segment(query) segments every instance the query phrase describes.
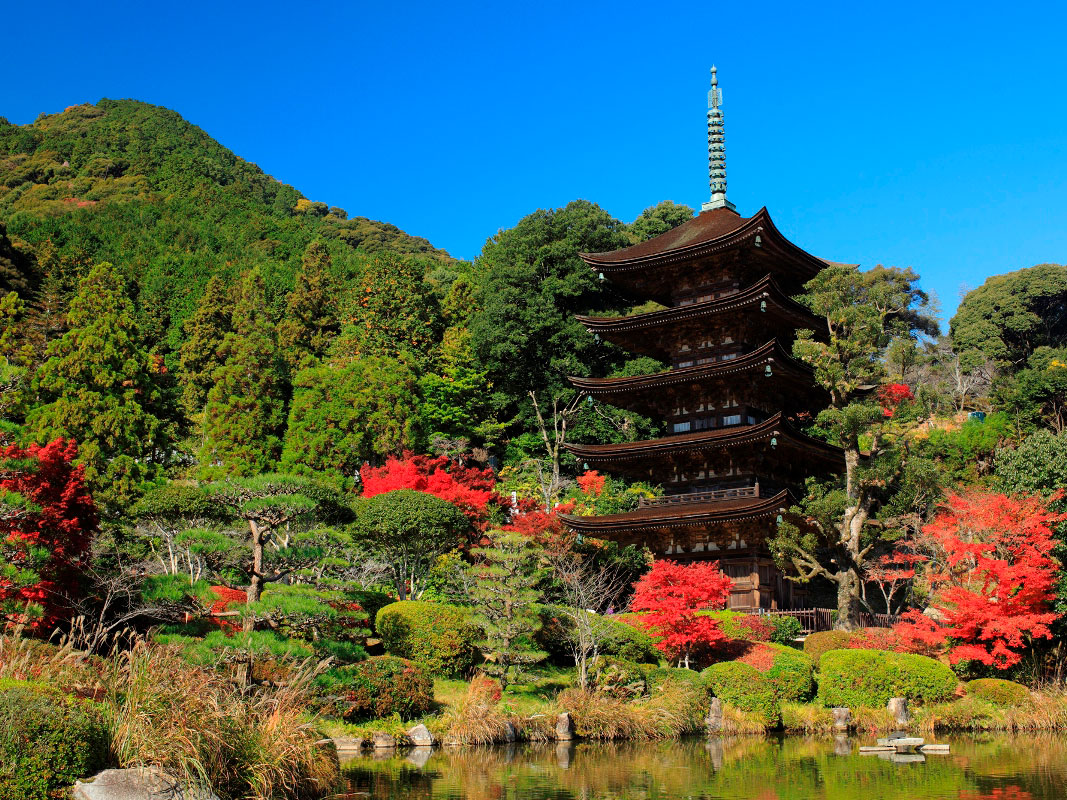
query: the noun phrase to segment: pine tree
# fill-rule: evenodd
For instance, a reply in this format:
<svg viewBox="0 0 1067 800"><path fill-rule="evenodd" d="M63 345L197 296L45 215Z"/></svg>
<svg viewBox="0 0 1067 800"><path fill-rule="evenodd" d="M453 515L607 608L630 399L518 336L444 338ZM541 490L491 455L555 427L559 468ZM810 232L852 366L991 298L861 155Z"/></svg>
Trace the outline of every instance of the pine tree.
<svg viewBox="0 0 1067 800"><path fill-rule="evenodd" d="M275 339L276 331L269 315L263 280L259 270L251 270L243 280L232 318L232 332L227 334L220 348L223 364L214 371L204 411L203 442L200 454L200 469L203 477L230 475L249 476L270 469L278 458L285 415L281 377Z"/></svg>
<svg viewBox="0 0 1067 800"><path fill-rule="evenodd" d="M332 340L340 331L338 292L330 272L331 258L326 246L319 240L309 244L304 253L302 267L296 278L296 284L288 299L285 317L279 325L278 338L280 350L292 375L301 369L315 366L320 362Z"/></svg>
<svg viewBox="0 0 1067 800"><path fill-rule="evenodd" d="M542 596L536 587L540 577L537 569L538 551L527 536L514 532L499 531L489 534L490 546L473 549L472 554L484 561L472 567L474 582L470 595L478 611L473 620L482 627L485 637L480 645L488 657L484 670L500 680L502 688L506 688L510 675L522 666L539 662L546 657L546 653L538 651L532 637L542 626L535 606Z"/></svg>
<svg viewBox="0 0 1067 800"><path fill-rule="evenodd" d="M81 281L67 316L68 331L48 346L48 359L37 371L32 388L46 402L29 413L26 428L38 443L62 437L78 442L79 462L85 466L85 479L98 503L115 509L134 500L140 483L157 475L169 456L172 430L161 417L165 397L160 389L161 363L144 349L124 280L110 263L97 264Z"/></svg>
<svg viewBox="0 0 1067 800"><path fill-rule="evenodd" d="M229 287L221 276L216 274L209 280L193 314L183 324L186 340L180 351L182 399L188 414L196 415L201 412L206 402L208 393L213 383L213 373L223 362L221 351L226 335L232 331L233 304Z"/></svg>

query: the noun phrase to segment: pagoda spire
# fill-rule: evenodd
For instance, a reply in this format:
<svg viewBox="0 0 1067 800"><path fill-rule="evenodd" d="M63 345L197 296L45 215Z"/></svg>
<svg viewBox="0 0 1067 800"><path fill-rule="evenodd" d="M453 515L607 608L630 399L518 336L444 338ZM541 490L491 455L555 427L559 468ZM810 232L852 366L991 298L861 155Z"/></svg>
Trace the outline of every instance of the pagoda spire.
<svg viewBox="0 0 1067 800"><path fill-rule="evenodd" d="M702 205L702 212L723 207L735 211L735 205L726 199L727 186L724 135L724 117L721 109L722 93L718 87L717 68L713 65L711 69L711 88L708 94L708 141L709 179L711 194L710 200Z"/></svg>

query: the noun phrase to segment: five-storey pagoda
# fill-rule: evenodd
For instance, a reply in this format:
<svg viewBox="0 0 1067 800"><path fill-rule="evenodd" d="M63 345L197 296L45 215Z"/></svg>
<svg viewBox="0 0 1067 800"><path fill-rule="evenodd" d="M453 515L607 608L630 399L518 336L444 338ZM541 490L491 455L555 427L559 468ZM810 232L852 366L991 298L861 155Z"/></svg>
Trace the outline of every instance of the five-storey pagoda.
<svg viewBox="0 0 1067 800"><path fill-rule="evenodd" d="M565 517L568 526L581 533L624 543L646 544L656 555L682 560L717 559L735 584L729 607L789 608L802 603L800 592L777 570L765 544L781 514L802 489L805 478L843 470L841 450L799 432L794 421L810 418L827 404L825 395L815 384L811 369L789 356L797 329L820 330L819 321L791 298L827 263L792 244L776 229L765 207L751 217L741 217L726 198L724 128L716 71L713 66L708 118L711 198L695 218L660 236L618 251L582 255L593 270L634 298L656 301L666 309L618 318L579 317L588 330L628 351L650 356L672 365L668 371L646 376L602 379L571 378L575 387L600 401L666 421L668 436L648 441L605 445L572 445L568 449L589 468L663 485L665 493L629 513L595 517Z"/></svg>

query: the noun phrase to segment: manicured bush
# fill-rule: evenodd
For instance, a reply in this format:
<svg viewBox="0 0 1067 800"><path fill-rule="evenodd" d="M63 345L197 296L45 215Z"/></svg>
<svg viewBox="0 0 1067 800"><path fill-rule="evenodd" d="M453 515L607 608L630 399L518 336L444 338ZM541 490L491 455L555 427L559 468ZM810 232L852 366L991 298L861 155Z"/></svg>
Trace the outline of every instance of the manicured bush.
<svg viewBox="0 0 1067 800"><path fill-rule="evenodd" d="M774 624L769 617L759 616L726 610L700 612L700 616L710 617L718 621L720 629L728 639L756 642L766 642L772 639L774 632Z"/></svg>
<svg viewBox="0 0 1067 800"><path fill-rule="evenodd" d="M851 634L845 631L827 631L811 633L804 640L803 649L812 659L817 670L820 666L821 656L828 651L848 648L852 638Z"/></svg>
<svg viewBox="0 0 1067 800"><path fill-rule="evenodd" d="M376 628L388 654L413 660L424 666L434 676L460 677L468 673L478 660L479 654L475 644L480 639L480 632L470 620L469 610L460 607L421 601L403 601L384 606L376 616Z"/></svg>
<svg viewBox="0 0 1067 800"><path fill-rule="evenodd" d="M406 720L428 712L433 702L433 682L427 671L412 661L392 656L377 656L356 664L341 666L329 670L316 679L319 709L324 713L350 722L391 716L397 714Z"/></svg>
<svg viewBox="0 0 1067 800"><path fill-rule="evenodd" d="M645 672L637 663L608 656L598 656L593 663L591 671L592 685L597 691L621 698L636 698L645 694L647 687Z"/></svg>
<svg viewBox="0 0 1067 800"><path fill-rule="evenodd" d="M106 725L93 704L72 699L57 692L43 690L30 684L21 687L15 686L0 691L0 718L5 722L0 728L0 800L48 800L79 779L89 777L106 765L108 749L108 734Z"/></svg>
<svg viewBox="0 0 1067 800"><path fill-rule="evenodd" d="M913 702L922 703L945 702L953 696L958 680L950 668L938 661L923 656L876 650L832 650L825 653L820 660L818 698L823 706L872 707L883 707L891 697L904 697Z"/></svg>
<svg viewBox="0 0 1067 800"><path fill-rule="evenodd" d="M651 637L633 623L637 614L601 615L590 614L601 640L600 653L605 655L643 664L659 664L660 656ZM559 606L543 605L540 611L542 626L534 637L538 647L548 653L551 663L561 666L574 664L569 635L573 625L570 617Z"/></svg>
<svg viewBox="0 0 1067 800"><path fill-rule="evenodd" d="M992 678L984 678L970 681L964 685L967 694L997 706L1008 707L1016 707L1029 705L1032 699L1029 689L1023 685L1012 681Z"/></svg>
<svg viewBox="0 0 1067 800"><path fill-rule="evenodd" d="M785 645L791 645L801 634L802 630L802 626L799 620L795 617L783 615L770 617L774 630L770 640L774 642Z"/></svg>
<svg viewBox="0 0 1067 800"><path fill-rule="evenodd" d="M708 667L701 673L707 687L713 696L721 698L722 702L748 712L760 715L766 726L776 726L780 718L780 706L775 688L769 680L753 666L739 662L722 662Z"/></svg>
<svg viewBox="0 0 1067 800"><path fill-rule="evenodd" d="M667 667L654 667L646 670L645 675L647 690L650 695L655 695L660 688L668 684L681 683L704 690L705 684L700 672L690 669Z"/></svg>
<svg viewBox="0 0 1067 800"><path fill-rule="evenodd" d="M809 655L785 645L767 644L762 646L774 649L773 664L764 674L774 687L780 702L796 702L810 699L814 691L814 663Z"/></svg>

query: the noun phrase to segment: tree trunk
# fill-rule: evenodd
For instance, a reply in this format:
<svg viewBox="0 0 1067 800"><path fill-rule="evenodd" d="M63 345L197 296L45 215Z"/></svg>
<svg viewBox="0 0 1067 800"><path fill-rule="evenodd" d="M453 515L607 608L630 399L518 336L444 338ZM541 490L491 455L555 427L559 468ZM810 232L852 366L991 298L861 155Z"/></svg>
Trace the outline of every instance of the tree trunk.
<svg viewBox="0 0 1067 800"><path fill-rule="evenodd" d="M838 615L834 626L836 630L854 631L862 627L860 591L861 583L860 576L856 569L851 567L842 569L836 577L838 588Z"/></svg>
<svg viewBox="0 0 1067 800"><path fill-rule="evenodd" d="M246 603L249 607L260 600L263 582L263 533L257 523L250 521L252 556L252 566L249 587L247 593ZM254 616L249 608L243 623L243 631L248 632L253 631L255 623Z"/></svg>

